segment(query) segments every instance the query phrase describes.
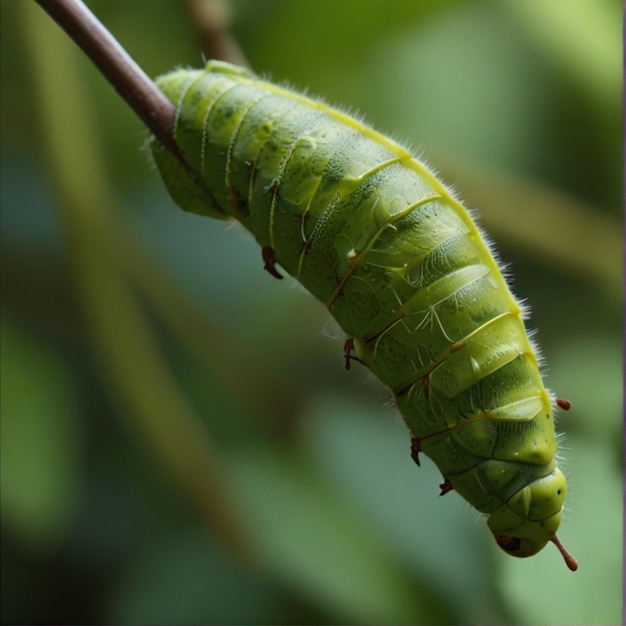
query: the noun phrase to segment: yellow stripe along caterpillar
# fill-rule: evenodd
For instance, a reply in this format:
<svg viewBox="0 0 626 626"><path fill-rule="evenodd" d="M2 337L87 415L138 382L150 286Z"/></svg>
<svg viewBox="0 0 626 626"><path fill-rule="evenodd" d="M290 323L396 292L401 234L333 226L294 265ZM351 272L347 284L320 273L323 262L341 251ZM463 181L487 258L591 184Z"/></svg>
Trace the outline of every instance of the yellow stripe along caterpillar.
<svg viewBox="0 0 626 626"><path fill-rule="evenodd" d="M400 145L344 113L315 100L259 79L245 69L212 60L201 70L180 69L158 78L157 85L177 107L175 138L186 164L182 164L152 137L151 147L158 169L173 200L186 211L239 221L260 243L266 270L280 278L279 265L326 305L346 334L345 359L363 362L390 389L410 431L412 455L418 464L420 451L432 459L443 475L442 494L454 490L485 516L498 545L511 556L530 557L551 541L557 546L572 571L578 566L556 538L566 495L566 480L557 466L554 412L557 402L544 387L536 352L524 327L524 311L510 291L487 242L464 207L428 167Z"/></svg>

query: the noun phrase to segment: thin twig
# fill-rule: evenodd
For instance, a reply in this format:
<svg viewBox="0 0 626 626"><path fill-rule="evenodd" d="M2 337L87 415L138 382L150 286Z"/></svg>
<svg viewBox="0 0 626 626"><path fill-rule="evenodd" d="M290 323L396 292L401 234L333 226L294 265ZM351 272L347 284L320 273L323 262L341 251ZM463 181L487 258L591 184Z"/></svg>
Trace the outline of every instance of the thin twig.
<svg viewBox="0 0 626 626"><path fill-rule="evenodd" d="M231 20L231 9L223 0L187 0L187 5L197 28L203 50L207 58L223 60L238 65L250 67L237 41L231 34L229 28Z"/></svg>
<svg viewBox="0 0 626 626"><path fill-rule="evenodd" d="M35 0L61 27L92 61L125 101L126 101L163 145L176 155L180 156L173 134L175 115L175 108L158 89L153 82L108 31L80 0Z"/></svg>

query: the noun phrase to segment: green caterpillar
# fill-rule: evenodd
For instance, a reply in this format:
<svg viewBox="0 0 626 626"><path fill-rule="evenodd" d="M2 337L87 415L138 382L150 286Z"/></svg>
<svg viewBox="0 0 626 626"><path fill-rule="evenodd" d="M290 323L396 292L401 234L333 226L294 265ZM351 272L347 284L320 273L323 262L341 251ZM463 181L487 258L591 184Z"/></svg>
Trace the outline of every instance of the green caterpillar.
<svg viewBox="0 0 626 626"><path fill-rule="evenodd" d="M174 201L185 210L220 219L236 219L255 236L261 246L266 269L279 278L278 264L325 304L349 338L345 344L346 366L353 358L363 363L390 388L412 436L412 456L419 465L419 451L432 458L443 475L442 494L454 489L485 516L499 546L512 556L527 557L539 552L550 540L557 546L572 571L578 566L557 539L566 493L566 480L557 466L552 397L544 387L536 355L523 324L524 311L512 295L487 244L462 204L423 163L401 146L349 116L318 101L261 80L242 68L211 60L203 70L181 69L158 78L157 85L177 108L175 138L185 165L151 137L151 147L158 169ZM564 409L567 401L555 401Z"/></svg>

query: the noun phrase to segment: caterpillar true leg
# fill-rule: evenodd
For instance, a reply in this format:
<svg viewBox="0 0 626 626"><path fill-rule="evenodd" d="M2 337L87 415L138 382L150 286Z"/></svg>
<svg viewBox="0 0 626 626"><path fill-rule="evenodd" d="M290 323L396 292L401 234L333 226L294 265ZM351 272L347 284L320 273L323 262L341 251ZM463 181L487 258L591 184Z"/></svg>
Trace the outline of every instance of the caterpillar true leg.
<svg viewBox="0 0 626 626"><path fill-rule="evenodd" d="M276 268L276 255L275 250L268 246L267 246L262 249L262 256L264 263L264 269L270 274L274 277L278 279L283 279L283 277Z"/></svg>

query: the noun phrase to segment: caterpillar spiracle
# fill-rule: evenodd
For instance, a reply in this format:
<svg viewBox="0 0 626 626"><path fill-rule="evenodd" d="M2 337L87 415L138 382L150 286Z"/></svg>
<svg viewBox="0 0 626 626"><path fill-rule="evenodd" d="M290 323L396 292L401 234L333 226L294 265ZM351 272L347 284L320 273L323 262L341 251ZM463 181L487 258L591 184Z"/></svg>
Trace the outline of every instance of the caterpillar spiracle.
<svg viewBox="0 0 626 626"><path fill-rule="evenodd" d="M510 291L490 247L462 204L425 164L400 145L344 113L321 102L260 79L245 69L212 60L203 70L178 69L159 78L156 84L177 108L174 135L185 165L152 137L149 145L170 196L184 210L220 219L235 219L251 232L261 246L266 270L279 278L278 264L326 306L348 337L345 346L346 366L353 359L365 364L390 389L410 431L412 456L418 464L420 451L432 459L443 475L442 494L454 490L485 516L498 545L511 556L533 556L549 542L556 544L571 571L578 565L557 539L566 495L566 480L556 463L555 404L567 409L566 401L556 401L544 386L535 350L524 327L524 310Z"/></svg>

